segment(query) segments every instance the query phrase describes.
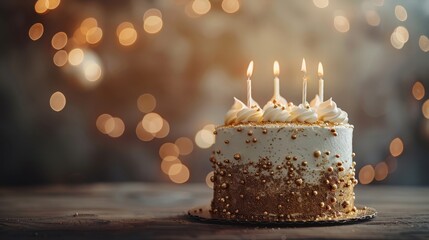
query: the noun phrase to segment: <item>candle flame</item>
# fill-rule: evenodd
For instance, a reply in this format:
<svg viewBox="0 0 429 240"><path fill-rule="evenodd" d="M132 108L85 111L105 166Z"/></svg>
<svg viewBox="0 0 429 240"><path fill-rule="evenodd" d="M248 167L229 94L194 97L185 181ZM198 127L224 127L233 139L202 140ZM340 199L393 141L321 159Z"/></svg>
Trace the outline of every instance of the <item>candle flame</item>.
<svg viewBox="0 0 429 240"><path fill-rule="evenodd" d="M302 64L301 71L305 73L306 73L306 63L304 58L303 57Z"/></svg>
<svg viewBox="0 0 429 240"><path fill-rule="evenodd" d="M318 75L319 77L323 77L324 73L323 66L321 63L322 62L319 62L318 67Z"/></svg>
<svg viewBox="0 0 429 240"><path fill-rule="evenodd" d="M275 61L273 67L273 71L275 76L278 77L280 72L279 65L278 61Z"/></svg>
<svg viewBox="0 0 429 240"><path fill-rule="evenodd" d="M247 73L247 77L250 78L252 76L253 72L253 65L254 65L253 61L251 61L248 66Z"/></svg>

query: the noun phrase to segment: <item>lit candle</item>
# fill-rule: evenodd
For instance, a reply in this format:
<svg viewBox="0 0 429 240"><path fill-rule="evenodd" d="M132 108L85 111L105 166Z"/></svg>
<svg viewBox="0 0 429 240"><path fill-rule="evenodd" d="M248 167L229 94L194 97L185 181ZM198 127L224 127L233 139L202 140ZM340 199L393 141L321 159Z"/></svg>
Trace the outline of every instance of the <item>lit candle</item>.
<svg viewBox="0 0 429 240"><path fill-rule="evenodd" d="M253 61L251 61L248 66L247 73L247 78L248 76L247 83L247 105L250 109L251 105L252 98L251 93L251 81L250 77L252 76L253 70Z"/></svg>
<svg viewBox="0 0 429 240"><path fill-rule="evenodd" d="M306 63L304 58L303 58L301 70L302 71L304 75L303 76L303 81L302 104L305 108L306 106L306 102L307 88L307 84L306 67Z"/></svg>
<svg viewBox="0 0 429 240"><path fill-rule="evenodd" d="M319 84L319 97L321 102L323 102L324 96L324 83L323 76L324 72L323 71L323 67L320 61L318 67Z"/></svg>
<svg viewBox="0 0 429 240"><path fill-rule="evenodd" d="M278 101L280 100L279 83L279 78L278 78L280 70L279 69L279 65L278 61L275 61L273 67L273 71L275 76L274 81L274 92L273 99L277 99L275 100Z"/></svg>

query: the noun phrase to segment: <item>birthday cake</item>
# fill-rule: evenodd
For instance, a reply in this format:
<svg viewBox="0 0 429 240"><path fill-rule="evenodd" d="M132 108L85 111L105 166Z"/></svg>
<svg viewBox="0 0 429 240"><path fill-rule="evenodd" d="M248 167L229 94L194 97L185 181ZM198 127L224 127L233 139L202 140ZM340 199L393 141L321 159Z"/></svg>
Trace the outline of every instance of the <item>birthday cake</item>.
<svg viewBox="0 0 429 240"><path fill-rule="evenodd" d="M221 219L234 219L246 221L267 221L276 220L303 221L332 219L356 212L354 204L355 195L353 189L356 184L352 145L353 125L349 124L347 113L340 109L332 99L325 100L317 95L309 105L305 100L297 106L281 97L278 90L278 78L274 83L275 92L273 97L262 109L248 94L247 105L236 98L232 108L227 112L224 125L217 127L215 131L216 140L210 160L214 169L213 182L214 193L210 213Z"/></svg>

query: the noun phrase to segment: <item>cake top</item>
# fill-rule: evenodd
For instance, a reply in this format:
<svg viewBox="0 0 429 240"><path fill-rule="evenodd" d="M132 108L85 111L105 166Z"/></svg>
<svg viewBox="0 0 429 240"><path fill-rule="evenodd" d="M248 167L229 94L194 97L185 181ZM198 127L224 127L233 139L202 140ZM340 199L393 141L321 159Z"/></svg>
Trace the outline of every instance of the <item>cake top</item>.
<svg viewBox="0 0 429 240"><path fill-rule="evenodd" d="M262 109L252 97L251 78L253 71L253 61L250 62L247 71L247 104L246 104L234 97L234 103L231 108L227 113L225 117L225 125L230 125L244 123L261 123L265 124L270 122L281 123L293 123L293 122L310 124L327 122L339 125L348 123L348 114L344 111L337 107L336 103L330 97L327 101L323 101L324 92L323 67L320 61L318 66L319 86L319 93L309 104L307 101L307 81L308 81L305 58L303 59L301 69L303 76L303 82L302 103L297 106L287 100L280 95L279 78L278 78L280 70L279 63L275 60L273 67L273 71L275 76L274 81L274 93L272 97Z"/></svg>

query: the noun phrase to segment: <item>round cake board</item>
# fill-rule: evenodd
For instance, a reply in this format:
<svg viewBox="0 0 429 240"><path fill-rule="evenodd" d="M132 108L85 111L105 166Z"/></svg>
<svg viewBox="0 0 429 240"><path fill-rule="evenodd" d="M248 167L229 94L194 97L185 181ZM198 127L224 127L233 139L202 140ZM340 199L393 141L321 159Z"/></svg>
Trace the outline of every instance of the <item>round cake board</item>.
<svg viewBox="0 0 429 240"><path fill-rule="evenodd" d="M278 227L282 226L287 227L298 227L321 226L335 225L352 224L367 221L373 218L377 215L377 211L373 208L368 207L356 206L357 210L356 213L351 215L345 214L343 216L333 219L309 220L288 220L288 219L273 221L268 220L264 221L248 220L247 221L239 219L223 219L216 216L210 212L210 204L199 207L196 207L188 210L188 215L191 219L206 223L219 224L243 225L274 226Z"/></svg>

